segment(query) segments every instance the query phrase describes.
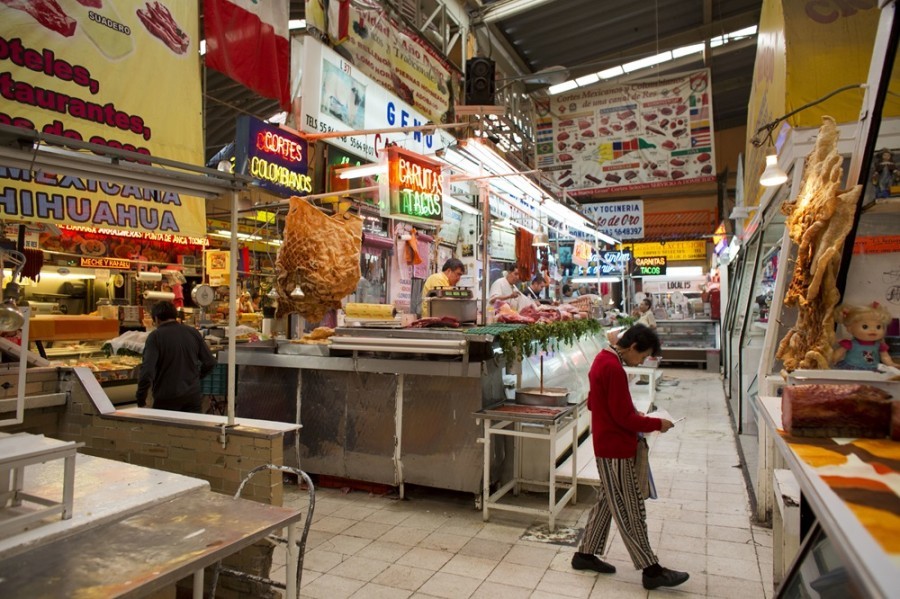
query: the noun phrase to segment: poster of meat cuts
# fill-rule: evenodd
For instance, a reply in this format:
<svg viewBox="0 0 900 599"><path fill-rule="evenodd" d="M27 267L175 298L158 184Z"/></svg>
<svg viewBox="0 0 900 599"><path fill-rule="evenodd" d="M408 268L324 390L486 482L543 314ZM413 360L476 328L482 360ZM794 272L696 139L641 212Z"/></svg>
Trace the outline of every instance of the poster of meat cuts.
<svg viewBox="0 0 900 599"><path fill-rule="evenodd" d="M554 181L572 196L588 196L606 193L715 181L715 165L712 96L709 70L702 70L680 76L648 82L614 86L599 84L570 91L551 98L546 114L537 123L538 167L551 173Z"/></svg>

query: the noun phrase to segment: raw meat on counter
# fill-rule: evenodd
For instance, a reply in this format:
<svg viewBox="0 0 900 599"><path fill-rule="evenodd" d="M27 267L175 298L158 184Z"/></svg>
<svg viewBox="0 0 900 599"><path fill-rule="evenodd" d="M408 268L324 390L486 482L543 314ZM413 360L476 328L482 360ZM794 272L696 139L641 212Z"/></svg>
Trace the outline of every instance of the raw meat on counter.
<svg viewBox="0 0 900 599"><path fill-rule="evenodd" d="M460 322L458 319L448 316L442 317L428 317L419 319L411 323L407 328L428 328L441 327L460 328Z"/></svg>
<svg viewBox="0 0 900 599"><path fill-rule="evenodd" d="M870 385L856 384L811 384L784 387L782 401L782 423L785 431L795 436L848 437L882 438L889 434L891 414L891 394Z"/></svg>

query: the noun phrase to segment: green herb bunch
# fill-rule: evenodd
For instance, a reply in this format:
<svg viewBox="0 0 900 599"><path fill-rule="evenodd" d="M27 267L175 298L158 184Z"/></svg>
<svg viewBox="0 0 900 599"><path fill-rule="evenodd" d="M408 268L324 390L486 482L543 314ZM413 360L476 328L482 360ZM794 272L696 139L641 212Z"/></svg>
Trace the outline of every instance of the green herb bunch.
<svg viewBox="0 0 900 599"><path fill-rule="evenodd" d="M580 338L602 332L602 327L598 321L594 319L561 321L528 325L514 330L501 332L496 336L508 364L528 357L540 351L549 351L558 350L561 345L570 345Z"/></svg>

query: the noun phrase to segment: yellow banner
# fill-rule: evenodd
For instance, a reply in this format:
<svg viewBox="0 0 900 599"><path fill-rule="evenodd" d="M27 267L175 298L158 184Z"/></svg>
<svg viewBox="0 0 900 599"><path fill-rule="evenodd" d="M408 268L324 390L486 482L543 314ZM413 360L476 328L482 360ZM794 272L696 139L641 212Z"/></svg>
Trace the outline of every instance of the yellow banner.
<svg viewBox="0 0 900 599"><path fill-rule="evenodd" d="M879 18L878 2L823 2L816 0L764 0L760 19L753 84L748 109L747 138L752 138L760 127L787 113L816 100L844 86L866 82ZM818 128L823 115L832 116L839 123L850 123L858 120L864 89L844 91L787 119L781 127ZM744 174L744 203L750 206L757 206L763 189L757 180L764 169L767 146L757 148L748 143ZM889 95L885 107L884 116L900 115L900 101ZM892 77L891 89L896 89L900 84L896 70ZM780 128L775 131L775 143L780 146Z"/></svg>
<svg viewBox="0 0 900 599"><path fill-rule="evenodd" d="M208 250L205 253L205 259L206 273L208 277L208 281L211 286L229 285L230 261L230 252L226 251Z"/></svg>
<svg viewBox="0 0 900 599"><path fill-rule="evenodd" d="M196 2L150 3L132 0L105 0L100 7L86 6L76 0L58 0L62 12L51 19L15 8L29 3L0 3L0 122L83 141L198 165L203 164L198 9ZM43 172L0 167L0 218L191 236L205 236L205 200L158 190Z"/></svg>
<svg viewBox="0 0 900 599"><path fill-rule="evenodd" d="M706 260L707 256L707 242L703 240L691 240L687 241L671 241L663 243L650 243L620 244L617 249L631 249L633 254L634 258L665 256L669 262L678 261Z"/></svg>

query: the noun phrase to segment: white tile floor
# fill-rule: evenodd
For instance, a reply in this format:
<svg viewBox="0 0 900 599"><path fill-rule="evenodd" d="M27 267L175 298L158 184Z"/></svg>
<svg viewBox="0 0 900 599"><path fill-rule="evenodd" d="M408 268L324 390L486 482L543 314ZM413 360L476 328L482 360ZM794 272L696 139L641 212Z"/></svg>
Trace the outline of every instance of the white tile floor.
<svg viewBox="0 0 900 599"><path fill-rule="evenodd" d="M660 499L647 501L649 538L663 565L690 572L691 580L676 589L645 591L618 535L614 532L606 558L619 568L615 575L601 575L575 571L569 566L574 547L522 540L523 533L536 522L529 516L505 512L492 513L490 522L484 523L471 495L412 487L407 500L332 489L319 489L305 556L302 596L333 599L353 598L551 598L566 597L607 599L658 596L667 592L679 597L713 597L772 598L772 530L754 525L719 376L696 370L666 369L656 402L676 417L689 417L657 440L650 459ZM578 505L565 507L559 525L583 528L594 493L584 492ZM307 493L289 485L285 490L285 505L306 505ZM284 577L283 551L278 549L273 577ZM545 502L545 495L535 494L531 499Z"/></svg>

